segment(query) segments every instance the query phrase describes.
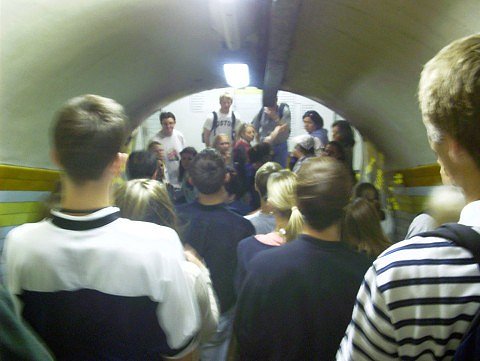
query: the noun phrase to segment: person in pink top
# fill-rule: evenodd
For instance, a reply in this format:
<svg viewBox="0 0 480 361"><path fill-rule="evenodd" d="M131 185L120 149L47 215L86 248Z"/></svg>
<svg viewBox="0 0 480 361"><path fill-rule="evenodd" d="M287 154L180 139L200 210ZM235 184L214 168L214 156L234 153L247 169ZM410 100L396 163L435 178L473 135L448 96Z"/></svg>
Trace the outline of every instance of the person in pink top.
<svg viewBox="0 0 480 361"><path fill-rule="evenodd" d="M303 228L303 218L296 205L296 199L295 195L297 182L297 175L290 170L284 169L270 175L268 179L267 186L268 202L272 209L275 220L276 226L274 231L267 234L262 234L249 237L242 240L237 247L237 263L236 286L238 291L241 287L243 280L248 269L248 263L259 253L270 248L280 246L287 242L296 238L301 232Z"/></svg>

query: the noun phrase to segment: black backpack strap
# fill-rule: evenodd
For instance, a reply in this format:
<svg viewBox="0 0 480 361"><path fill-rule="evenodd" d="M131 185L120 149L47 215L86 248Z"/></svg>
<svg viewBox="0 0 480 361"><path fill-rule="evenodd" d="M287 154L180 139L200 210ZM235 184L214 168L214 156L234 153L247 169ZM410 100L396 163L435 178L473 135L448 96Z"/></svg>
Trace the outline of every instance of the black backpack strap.
<svg viewBox="0 0 480 361"><path fill-rule="evenodd" d="M234 113L232 110L232 117L231 115L232 121L232 129L231 133L232 137L232 141L235 142L236 130L235 131L236 118Z"/></svg>
<svg viewBox="0 0 480 361"><path fill-rule="evenodd" d="M280 120L283 116L284 111L286 104L287 103L281 103L279 106L278 110L278 114L280 118Z"/></svg>
<svg viewBox="0 0 480 361"><path fill-rule="evenodd" d="M211 131L215 137L216 134L216 129L218 126L218 116L216 112L214 110L213 113L213 119Z"/></svg>
<svg viewBox="0 0 480 361"><path fill-rule="evenodd" d="M468 249L473 255L475 261L480 264L480 234L468 226L463 225L456 223L448 223L443 225L432 231L420 233L416 236L427 237L437 237L446 239L450 240L459 246Z"/></svg>

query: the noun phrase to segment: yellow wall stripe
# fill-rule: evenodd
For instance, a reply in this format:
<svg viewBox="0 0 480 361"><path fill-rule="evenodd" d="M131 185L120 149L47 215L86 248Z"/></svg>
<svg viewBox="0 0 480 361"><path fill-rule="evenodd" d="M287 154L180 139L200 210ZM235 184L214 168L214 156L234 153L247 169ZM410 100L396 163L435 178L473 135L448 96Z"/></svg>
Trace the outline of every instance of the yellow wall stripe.
<svg viewBox="0 0 480 361"><path fill-rule="evenodd" d="M8 179L0 179L0 190L13 190L18 191L22 190L27 191L52 191L55 189L56 181L40 181L30 180Z"/></svg>
<svg viewBox="0 0 480 361"><path fill-rule="evenodd" d="M42 207L42 203L38 202L17 202L15 203L0 203L0 215L16 214L21 213L30 213L39 212L43 209Z"/></svg>
<svg viewBox="0 0 480 361"><path fill-rule="evenodd" d="M56 183L60 177L60 172L46 169L40 169L21 167L6 165L0 165L0 190L31 191L50 191L54 189Z"/></svg>
<svg viewBox="0 0 480 361"><path fill-rule="evenodd" d="M41 214L40 216L38 212L36 213L28 213L18 214L2 215L0 218L0 227L12 226L24 224L24 223L37 222L42 219Z"/></svg>

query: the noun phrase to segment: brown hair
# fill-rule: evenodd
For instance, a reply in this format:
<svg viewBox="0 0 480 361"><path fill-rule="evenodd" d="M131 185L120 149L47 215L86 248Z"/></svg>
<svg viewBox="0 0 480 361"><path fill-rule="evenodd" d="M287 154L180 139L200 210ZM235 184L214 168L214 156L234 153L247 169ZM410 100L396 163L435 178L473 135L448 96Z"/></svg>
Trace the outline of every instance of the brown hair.
<svg viewBox="0 0 480 361"><path fill-rule="evenodd" d="M59 162L73 182L80 184L90 180L98 180L102 175L104 171L120 151L127 137L127 119L122 106L113 100L95 95L84 95L69 100L59 111L55 118L52 130L53 136L53 143Z"/></svg>
<svg viewBox="0 0 480 361"><path fill-rule="evenodd" d="M377 211L373 205L369 201L364 198L356 198L345 208L345 215L342 226L342 240L348 243L358 251L363 252L372 257L376 257L387 248L390 244L381 227Z"/></svg>
<svg viewBox="0 0 480 361"><path fill-rule="evenodd" d="M305 222L315 230L322 230L336 223L340 222L343 216L343 209L348 204L352 188L352 180L344 164L330 157L311 157L304 162L298 173L297 190L297 199L298 207L303 215Z"/></svg>
<svg viewBox="0 0 480 361"><path fill-rule="evenodd" d="M211 148L207 148L197 154L192 161L189 168L189 174L195 187L197 188L200 193L207 194L213 194L219 191L224 184L226 172L225 162L219 152Z"/></svg>
<svg viewBox="0 0 480 361"><path fill-rule="evenodd" d="M423 119L433 125L433 129L430 128L429 136L432 141L437 142L441 141L442 133L446 133L458 141L464 147L480 168L480 53L480 33L454 41L445 47L425 65L421 75L418 96Z"/></svg>
<svg viewBox="0 0 480 361"><path fill-rule="evenodd" d="M250 127L254 129L256 133L255 127L252 124L248 123L243 123L240 127L237 133L236 138L235 140L237 141L241 139L243 139L243 137L245 134L246 130Z"/></svg>

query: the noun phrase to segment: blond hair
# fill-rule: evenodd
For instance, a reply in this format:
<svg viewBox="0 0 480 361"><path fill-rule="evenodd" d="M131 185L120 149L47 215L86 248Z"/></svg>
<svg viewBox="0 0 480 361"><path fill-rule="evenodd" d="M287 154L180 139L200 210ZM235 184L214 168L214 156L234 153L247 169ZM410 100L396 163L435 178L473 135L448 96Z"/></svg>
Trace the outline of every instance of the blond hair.
<svg viewBox="0 0 480 361"><path fill-rule="evenodd" d="M214 140L213 147L218 150L218 146L221 141L222 137L223 138L227 139L229 143L231 143L231 139L230 136L227 135L222 133L215 136Z"/></svg>
<svg viewBox="0 0 480 361"><path fill-rule="evenodd" d="M289 170L284 169L270 174L267 182L268 202L281 217L289 220L285 228L285 237L287 241L294 239L303 230L303 217L297 207L296 197L297 181L297 175Z"/></svg>
<svg viewBox="0 0 480 361"><path fill-rule="evenodd" d="M115 203L120 209L121 216L133 220L150 222L169 227L177 230L177 219L174 207L170 199L166 186L162 183L155 180L147 179L134 179L123 184L116 190L114 195L115 199Z"/></svg>
<svg viewBox="0 0 480 361"><path fill-rule="evenodd" d="M480 103L477 99L480 99L480 33L454 41L444 48L424 66L419 84L418 96L423 119L426 123L428 135L430 140L437 143L441 141L445 133L455 139L471 156L480 169Z"/></svg>
<svg viewBox="0 0 480 361"><path fill-rule="evenodd" d="M230 93L226 92L222 94L221 94L219 98L219 102L220 101L223 99L227 99L231 101L232 103L233 101L233 97Z"/></svg>

